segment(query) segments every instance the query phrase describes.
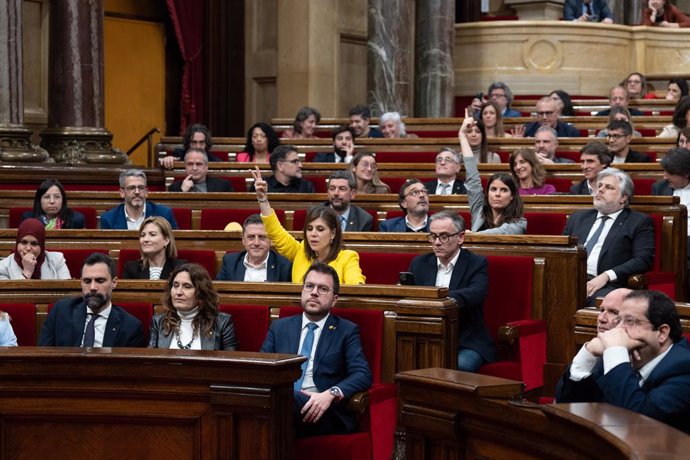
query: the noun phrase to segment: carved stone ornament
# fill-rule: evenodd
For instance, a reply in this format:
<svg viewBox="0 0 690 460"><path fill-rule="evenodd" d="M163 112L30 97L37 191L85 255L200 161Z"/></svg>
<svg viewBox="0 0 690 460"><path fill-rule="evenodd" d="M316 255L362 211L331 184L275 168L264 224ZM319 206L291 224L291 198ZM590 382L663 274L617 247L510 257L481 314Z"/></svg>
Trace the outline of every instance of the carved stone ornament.
<svg viewBox="0 0 690 460"><path fill-rule="evenodd" d="M43 162L50 161L48 152L32 143L31 140L32 131L22 125L10 124L0 124L0 161L5 162Z"/></svg>
<svg viewBox="0 0 690 460"><path fill-rule="evenodd" d="M112 134L104 128L78 127L63 127L59 128L48 128L41 132L42 141L41 146L47 150L55 162L67 164L124 164L128 162L127 155L119 149L112 147Z"/></svg>

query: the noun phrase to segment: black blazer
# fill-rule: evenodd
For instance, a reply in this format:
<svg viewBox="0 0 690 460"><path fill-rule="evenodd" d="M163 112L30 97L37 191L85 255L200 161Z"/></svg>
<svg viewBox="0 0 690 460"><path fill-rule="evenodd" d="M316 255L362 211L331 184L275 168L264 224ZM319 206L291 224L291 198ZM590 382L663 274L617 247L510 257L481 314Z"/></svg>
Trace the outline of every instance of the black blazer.
<svg viewBox="0 0 690 460"><path fill-rule="evenodd" d="M240 347L234 331L234 324L231 315L219 311L215 324L213 335L201 335L201 350L222 350L233 351ZM168 335L163 335L163 324L164 314L161 313L154 316L152 321L149 344L149 348L155 348L168 349L175 334L172 332Z"/></svg>
<svg viewBox="0 0 690 460"><path fill-rule="evenodd" d="M611 269L616 273L617 281L608 284L617 287L625 287L629 276L636 273L645 273L651 269L654 257L655 249L654 229L652 219L647 215L639 212L624 208L613 224L602 246L597 268L597 275ZM597 209L574 212L568 220L564 231L566 235L577 236L580 244L584 244L597 216Z"/></svg>
<svg viewBox="0 0 690 460"><path fill-rule="evenodd" d="M673 196L674 189L670 185L668 180L665 180L654 183L652 187L652 195L663 196Z"/></svg>
<svg viewBox="0 0 690 460"><path fill-rule="evenodd" d="M625 163L644 163L651 162L651 158L647 155L633 150L629 150L626 158ZM611 165L614 166L616 165Z"/></svg>
<svg viewBox="0 0 690 460"><path fill-rule="evenodd" d="M206 179L207 192L234 192L234 188L233 188L231 183L224 179L215 178L208 175ZM170 185L168 190L171 192L182 192L181 187L183 180L177 180Z"/></svg>
<svg viewBox="0 0 690 460"><path fill-rule="evenodd" d="M452 273L449 288L449 296L455 299L460 309L459 332L459 343L460 347L472 349L478 353L488 362L493 362L496 358L495 346L489 334L483 318L483 303L488 293L488 261L484 256L476 255L466 249L462 249ZM417 256L412 260L409 271L413 273L416 285L423 286L435 286L437 273L437 259L434 253Z"/></svg>
<svg viewBox="0 0 690 460"><path fill-rule="evenodd" d="M42 329L39 340L39 346L53 346L76 347L81 346L86 320L86 305L82 297L76 298L59 300L50 311ZM119 306L113 305L107 321L103 339L103 347L145 347L145 338L142 323Z"/></svg>
<svg viewBox="0 0 690 460"><path fill-rule="evenodd" d="M85 229L85 216L81 213L73 210L73 214L72 217L71 222L65 224L62 228L65 229ZM24 221L26 219L34 217L33 211L25 211L21 217L21 221Z"/></svg>
<svg viewBox="0 0 690 460"><path fill-rule="evenodd" d="M587 179L585 179L578 184L574 184L570 189L570 193L576 195L591 195L591 193L587 184Z"/></svg>
<svg viewBox="0 0 690 460"><path fill-rule="evenodd" d="M244 281L246 268L243 262L247 251L241 251L243 252L226 254L223 257L221 270L217 276L216 280L233 281ZM272 282L292 282L292 263L284 257L271 250L269 254L267 265L267 281Z"/></svg>
<svg viewBox="0 0 690 460"><path fill-rule="evenodd" d="M316 154L312 162L330 163L334 163L336 159L336 155L335 152L322 152Z"/></svg>
<svg viewBox="0 0 690 460"><path fill-rule="evenodd" d="M145 270L142 264L142 259L125 262L121 276L122 279L149 279L150 275L148 266ZM171 273L178 267L188 262L186 260L180 259L167 259L163 268L160 279L163 280L167 280Z"/></svg>
<svg viewBox="0 0 690 460"><path fill-rule="evenodd" d="M464 185L464 181L457 179L454 181L453 188L450 194L467 194L467 191ZM424 182L424 185L429 195L433 195L437 193L436 192L438 185L438 180L434 180L432 181Z"/></svg>
<svg viewBox="0 0 690 460"><path fill-rule="evenodd" d="M366 211L356 205L350 204L350 210L346 226L345 231L372 231L373 223L373 217ZM325 202L324 205L330 207L330 202Z"/></svg>

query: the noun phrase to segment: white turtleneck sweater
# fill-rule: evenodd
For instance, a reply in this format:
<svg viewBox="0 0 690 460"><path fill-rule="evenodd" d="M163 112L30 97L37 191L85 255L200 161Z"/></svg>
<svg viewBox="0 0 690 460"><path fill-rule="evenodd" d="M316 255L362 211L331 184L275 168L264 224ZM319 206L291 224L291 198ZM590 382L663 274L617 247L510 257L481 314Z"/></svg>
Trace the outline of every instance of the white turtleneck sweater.
<svg viewBox="0 0 690 460"><path fill-rule="evenodd" d="M179 332L179 340L184 347L192 340L193 334L193 321L199 311L199 307L196 307L189 311L179 311L177 312L181 320ZM198 332L193 341L190 349L195 350L201 350L201 344L200 335ZM178 345L178 336L176 333L170 344L170 349L181 349Z"/></svg>

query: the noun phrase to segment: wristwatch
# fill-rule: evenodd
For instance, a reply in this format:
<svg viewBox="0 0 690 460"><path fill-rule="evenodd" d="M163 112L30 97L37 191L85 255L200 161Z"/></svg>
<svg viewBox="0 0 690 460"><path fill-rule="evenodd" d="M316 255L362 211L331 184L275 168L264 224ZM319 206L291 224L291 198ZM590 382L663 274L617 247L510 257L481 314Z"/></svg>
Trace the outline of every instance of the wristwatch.
<svg viewBox="0 0 690 460"><path fill-rule="evenodd" d="M337 402L341 401L344 397L344 396L340 388L334 386L329 389L330 394L334 397L334 401Z"/></svg>

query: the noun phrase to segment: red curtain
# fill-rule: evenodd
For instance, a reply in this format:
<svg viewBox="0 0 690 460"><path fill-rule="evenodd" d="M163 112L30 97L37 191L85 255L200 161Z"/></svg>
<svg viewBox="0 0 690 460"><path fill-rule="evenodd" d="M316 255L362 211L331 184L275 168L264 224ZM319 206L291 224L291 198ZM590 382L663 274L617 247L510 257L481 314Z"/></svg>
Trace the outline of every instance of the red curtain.
<svg viewBox="0 0 690 460"><path fill-rule="evenodd" d="M196 0L166 0L170 15L184 63L182 80L180 128L180 133L184 132L185 128L190 124L201 122L204 112L204 70L202 57L205 8L205 2Z"/></svg>

